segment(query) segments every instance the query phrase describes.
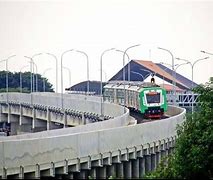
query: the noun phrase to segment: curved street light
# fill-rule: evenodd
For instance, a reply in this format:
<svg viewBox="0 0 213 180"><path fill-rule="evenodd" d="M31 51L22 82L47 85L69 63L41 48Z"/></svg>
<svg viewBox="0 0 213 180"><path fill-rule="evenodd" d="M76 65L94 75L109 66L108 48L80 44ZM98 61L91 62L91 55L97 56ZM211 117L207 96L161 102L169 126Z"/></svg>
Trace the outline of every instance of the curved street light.
<svg viewBox="0 0 213 180"><path fill-rule="evenodd" d="M6 93L6 89L7 85L6 86L7 82L7 71L6 69L5 80L5 91ZM4 59L0 61L0 63L5 61L5 64L6 64L6 59ZM6 66L6 65L5 65L5 66Z"/></svg>
<svg viewBox="0 0 213 180"><path fill-rule="evenodd" d="M125 67L124 69L125 65L125 55L127 55L129 60L129 55L128 57L127 51L132 48L139 46L140 46L140 44L136 44L136 45L131 46L127 48L124 52L123 57L123 81L125 81ZM128 63L128 71L130 71L130 66ZM130 72L129 75L130 76ZM130 77L129 78L130 81Z"/></svg>
<svg viewBox="0 0 213 180"><path fill-rule="evenodd" d="M152 72L148 70L144 69L142 69L140 68L141 71L144 71L150 73L146 76L145 76L144 80L149 76L153 73Z"/></svg>
<svg viewBox="0 0 213 180"><path fill-rule="evenodd" d="M103 96L102 87L103 89L102 80L102 67L103 55L107 52L113 50L115 50L115 48L111 48L109 49L108 49L102 52L104 53L101 54L100 63L100 82L101 80L100 85L100 90L101 104L101 118L103 115Z"/></svg>
<svg viewBox="0 0 213 180"><path fill-rule="evenodd" d="M202 50L201 52L206 54L213 55L213 53L207 52Z"/></svg>
<svg viewBox="0 0 213 180"><path fill-rule="evenodd" d="M124 54L128 57L128 81L130 81L130 63L129 65L130 58L128 54L121 50L116 49L116 51L120 52ZM125 63L124 62L124 64L125 64Z"/></svg>
<svg viewBox="0 0 213 180"><path fill-rule="evenodd" d="M32 85L33 84L32 90L33 90L33 92L35 91L35 86L34 86L35 82L34 82L34 66L32 67L32 71L33 71L33 76L32 76L33 80L32 81L33 81ZM42 55L43 53L38 53L33 55L34 55L31 57L33 61L33 63L34 63L34 59L36 56L39 56ZM37 91L37 87L36 87L36 91ZM37 75L36 75L36 78L37 78ZM36 67L37 68L37 66ZM37 84L37 82L36 83ZM34 64L35 65L35 64Z"/></svg>
<svg viewBox="0 0 213 180"><path fill-rule="evenodd" d="M31 80L31 89L30 87L31 91L32 94L33 91L33 86L32 79L33 81L32 74L32 66L33 62L34 62L32 58L28 56L23 56L26 58L30 59L30 66Z"/></svg>
<svg viewBox="0 0 213 180"><path fill-rule="evenodd" d="M144 76L140 73L134 71L130 71L130 72L141 76L142 77L142 81L144 81Z"/></svg>
<svg viewBox="0 0 213 180"><path fill-rule="evenodd" d="M102 69L103 72L105 77L105 82L107 82L107 76L106 71L105 71ZM98 71L101 71L99 68Z"/></svg>
<svg viewBox="0 0 213 180"><path fill-rule="evenodd" d="M189 64L189 62L185 62L187 63L177 64L175 65L176 67L174 71L175 71L175 79L176 79L177 71L178 68L183 65ZM175 95L176 97L177 90L176 81L175 82Z"/></svg>
<svg viewBox="0 0 213 180"><path fill-rule="evenodd" d="M69 83L70 85L69 86L71 87L71 70L68 68L64 66L63 68L67 70L69 74Z"/></svg>
<svg viewBox="0 0 213 180"><path fill-rule="evenodd" d="M168 67L167 67L163 69L163 89L164 87L164 74L166 69L168 69ZM172 67L172 65L167 63L161 62L160 63L160 64L165 65ZM179 64L175 64L174 67L178 65Z"/></svg>
<svg viewBox="0 0 213 180"><path fill-rule="evenodd" d="M22 69L23 69L29 66L30 65L26 65L22 67L21 66L20 73L20 93L22 93Z"/></svg>
<svg viewBox="0 0 213 180"><path fill-rule="evenodd" d="M64 68L63 63L63 58L64 54L65 54L74 50L75 49L69 49L71 50L67 50L62 53L61 58L61 107L63 110L63 66Z"/></svg>
<svg viewBox="0 0 213 180"><path fill-rule="evenodd" d="M31 99L31 106L33 102L32 92L33 88L32 79L32 66L33 62L34 62L32 58L27 56L24 56L25 58L30 59L30 66L31 80L31 89L30 87L31 91L30 90L31 94L30 92Z"/></svg>
<svg viewBox="0 0 213 180"><path fill-rule="evenodd" d="M45 87L45 80L44 76L45 78L45 73L53 68L48 68L46 69L45 69L42 75L43 77L43 91L44 93L46 88Z"/></svg>
<svg viewBox="0 0 213 180"><path fill-rule="evenodd" d="M34 65L36 68L36 83L35 81L36 90L34 91L38 92L38 76L37 78L38 74L38 68L37 64L33 61L32 60L33 66L33 78L34 76ZM34 87L34 84L33 85Z"/></svg>
<svg viewBox="0 0 213 180"><path fill-rule="evenodd" d="M173 92L173 105L175 103L175 99L174 94L175 89L173 88L175 88L174 85L174 57L172 53L170 52L172 51L168 51L170 50L163 48L159 47L157 48L165 51L166 51L171 55L172 59L172 78Z"/></svg>
<svg viewBox="0 0 213 180"><path fill-rule="evenodd" d="M89 61L88 56L85 52L77 50L75 50L75 51L80 53L86 56L87 64L87 94L89 94Z"/></svg>
<svg viewBox="0 0 213 180"><path fill-rule="evenodd" d="M194 77L193 73L194 69L194 65L198 62L202 60L208 59L210 57L206 57L204 58L198 59L193 63L192 64L189 60L178 58L175 59L180 60L187 62L187 64L190 64L192 69L192 78L191 91L193 87L194 78L193 75ZM192 115L194 111L194 92L192 91Z"/></svg>
<svg viewBox="0 0 213 180"><path fill-rule="evenodd" d="M13 55L9 56L6 60L5 58L6 64L6 85L7 99L7 104L8 102L8 90L9 86L8 79L8 60L11 58L15 57L17 55Z"/></svg>
<svg viewBox="0 0 213 180"><path fill-rule="evenodd" d="M140 46L140 44L136 44L136 45L131 46L127 48L124 52L123 57L123 79L124 83L126 78L125 77L125 56L128 50L135 47ZM126 105L126 96L125 83L124 86L124 114L126 111L125 107ZM130 69L130 66L128 66L128 69Z"/></svg>
<svg viewBox="0 0 213 180"><path fill-rule="evenodd" d="M51 56L55 59L56 63L55 61L56 67L56 93L58 93L58 60L56 56L54 54L50 53L44 53Z"/></svg>

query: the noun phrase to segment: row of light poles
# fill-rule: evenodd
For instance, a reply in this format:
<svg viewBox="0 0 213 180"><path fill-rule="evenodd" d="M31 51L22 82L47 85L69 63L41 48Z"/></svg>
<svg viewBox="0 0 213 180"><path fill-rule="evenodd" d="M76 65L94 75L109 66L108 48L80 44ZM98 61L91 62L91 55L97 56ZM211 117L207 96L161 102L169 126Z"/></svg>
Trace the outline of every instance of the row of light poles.
<svg viewBox="0 0 213 180"><path fill-rule="evenodd" d="M61 106L63 109L63 66L64 68L63 63L63 57L66 53L70 52L74 52L72 51L77 52L82 54L86 57L87 65L87 94L89 94L89 61L88 56L85 52L73 49L69 49L71 50L64 51L61 56Z"/></svg>
<svg viewBox="0 0 213 180"><path fill-rule="evenodd" d="M36 66L36 73L37 71L37 66L34 61L33 58L40 55L45 54L52 56L55 59L56 63L56 92L58 92L58 78L57 80L58 74L58 61L57 57L53 54L49 53L39 53L32 56L33 57L23 56L26 58L30 59L31 82L31 92L35 91L34 90L34 76L32 76L32 70L34 73L34 66ZM101 91L100 90L101 97L103 97L102 88L102 65L103 55L107 52L113 50L124 53L123 54L123 81L125 81L126 80L125 75L125 56L129 57L128 58L128 62L130 61L130 58L127 52L129 49L140 46L140 44L136 44L127 48L125 51L117 50L119 49L111 48L106 50L101 54L100 65L100 69L101 88L100 87ZM85 52L77 50L71 49L70 50L64 51L61 56L61 97L62 109L63 107L63 67L63 56L67 53L73 51L78 52L86 56L87 64L87 93L89 93L89 61L88 56ZM175 87L174 82L175 84L174 77L177 75L174 75L174 74L179 66L185 64L190 64L192 68L192 83L193 81L193 69L196 62L197 64L197 62L208 58L210 57L206 57L201 59L196 60L193 64L188 60L184 59L176 58L178 60L183 60L187 62L187 63L180 64L175 70L174 65L174 57L170 50L163 48L159 47L157 48L166 51L171 55L172 59L172 64L171 66L173 71L172 72L173 95L174 95L175 89L174 90ZM6 59L1 61L6 61L6 89L7 95L8 93L8 60L16 55L11 55L13 56L10 56ZM130 63L128 63L128 81L130 80ZM213 54L203 51L200 52L212 55L213 55ZM126 100L124 97L124 105L126 104ZM125 85L124 87L124 94L125 92ZM36 91L37 89L39 87L36 87ZM7 101L8 99L8 95L7 96ZM132 73L136 73L132 71ZM37 79L36 77L36 81L37 83ZM101 106L102 108L102 104L101 102ZM125 98L125 93L124 96ZM32 65L33 63L33 67Z"/></svg>
<svg viewBox="0 0 213 180"><path fill-rule="evenodd" d="M173 100L173 104L175 103L176 87L176 80L175 80L177 68L181 66L186 64L190 64L192 68L192 85L191 89L193 86L193 69L196 62L207 59L210 57L206 57L201 59L196 60L193 64L189 61L187 59L186 63L178 64L176 68L175 67L176 65L174 63L174 57L172 53L172 52L167 49L159 47L158 48L158 49L163 50L167 52L171 55L172 61L171 68L172 66L172 84L173 89L172 94ZM136 45L131 46L126 49L123 54L123 81L125 81L125 56L127 56L128 57L128 61L129 62L130 58L129 57L127 53L128 50L134 47L140 46L140 44L136 44ZM100 66L101 64L101 96L103 99L102 88L102 58L104 53L111 50L115 50L115 48L111 48L104 51L101 55ZM130 63L128 63L128 81L129 79L130 81ZM194 95L192 93L192 114L194 111L194 107L193 103L194 99ZM126 102L125 95L125 84L124 86L124 107L125 107ZM208 55L213 55L212 53L204 52L206 51L200 51L203 53L210 54ZM132 71L131 72L136 74L140 75L142 74ZM102 113L102 100L101 102L101 115ZM185 59L175 58L178 60L183 60ZM117 50L115 51L119 51L121 50ZM125 108L124 108L124 112L125 112ZM144 80L143 76L142 77ZM123 52L122 50L121 52Z"/></svg>

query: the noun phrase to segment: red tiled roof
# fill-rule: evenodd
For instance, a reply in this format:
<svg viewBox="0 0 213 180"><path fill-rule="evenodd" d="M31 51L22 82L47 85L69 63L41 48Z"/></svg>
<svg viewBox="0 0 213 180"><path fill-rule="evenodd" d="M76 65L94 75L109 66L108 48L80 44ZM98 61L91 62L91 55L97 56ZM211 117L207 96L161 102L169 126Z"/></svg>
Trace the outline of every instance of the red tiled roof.
<svg viewBox="0 0 213 180"><path fill-rule="evenodd" d="M165 89L167 90L165 91L173 91L173 86L169 84L160 84L160 86L164 88ZM179 88L176 86L174 86L174 87L177 93L178 92L184 92L184 90Z"/></svg>
<svg viewBox="0 0 213 180"><path fill-rule="evenodd" d="M141 65L142 65L148 69L168 79L172 81L173 77L168 73L162 69L161 68L151 61L139 60L132 60L134 61ZM181 82L174 79L174 82L178 83L185 87L185 85L181 83Z"/></svg>

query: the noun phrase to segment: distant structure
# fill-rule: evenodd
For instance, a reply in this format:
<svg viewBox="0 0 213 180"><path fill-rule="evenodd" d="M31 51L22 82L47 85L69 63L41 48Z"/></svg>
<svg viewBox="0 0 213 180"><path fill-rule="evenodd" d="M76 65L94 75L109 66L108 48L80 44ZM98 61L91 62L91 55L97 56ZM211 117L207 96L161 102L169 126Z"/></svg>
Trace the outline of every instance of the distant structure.
<svg viewBox="0 0 213 180"><path fill-rule="evenodd" d="M78 83L69 88L64 89L68 92L67 93L83 94L86 94L87 92L87 81L83 81L83 82ZM101 94L100 91L101 84L100 81L89 81L89 94L94 95L99 95ZM107 82L103 82L102 85L104 86L106 83Z"/></svg>
<svg viewBox="0 0 213 180"><path fill-rule="evenodd" d="M131 60L129 63L124 66L124 69L123 68L119 71L112 77L108 80L111 81L123 81L124 78L126 82L127 80L133 81L141 81L141 76L137 75L140 74L144 77L143 81L145 81L145 79L151 75L152 76L151 80L156 83L155 80L156 82L155 76L161 79L170 84L159 84L160 86L165 88L168 94L169 94L174 90L174 88L177 93L185 93L191 90L192 86L193 88L199 85L178 73L175 72L173 73L177 75L174 79L174 86L172 85L173 77L172 78L173 71L169 68L159 63L155 63L151 61L143 60ZM85 93L87 90L87 81L83 81L71 87L66 89L68 91L66 92L79 93ZM89 81L90 85L90 94L100 95L100 81ZM124 70L125 78L123 76L123 70ZM103 87L106 83L107 82L103 82ZM133 73L131 72L136 72L139 74ZM127 70L130 69L130 71Z"/></svg>

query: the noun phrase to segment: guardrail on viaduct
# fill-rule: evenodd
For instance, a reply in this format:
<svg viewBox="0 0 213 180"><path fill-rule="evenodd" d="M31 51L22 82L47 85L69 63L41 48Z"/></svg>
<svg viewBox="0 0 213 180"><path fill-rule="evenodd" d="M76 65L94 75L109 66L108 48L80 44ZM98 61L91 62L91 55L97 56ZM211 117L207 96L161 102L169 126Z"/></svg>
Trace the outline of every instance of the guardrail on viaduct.
<svg viewBox="0 0 213 180"><path fill-rule="evenodd" d="M122 114L124 108L116 105L112 108L112 104L105 104L103 109L115 118L112 119L70 128L66 128L16 136L7 137L0 140L0 175L3 179L12 177L19 178L39 178L45 176L63 176L71 178L86 178L90 176L94 178L106 178L110 176L129 178L143 177L145 173L156 168L156 164L160 161L161 157L171 152L174 146L176 135L176 125L182 123L185 118L185 109L170 106L168 113L173 116L169 118L136 125L126 126L128 119L129 112ZM87 103L89 111L99 112L99 100L95 99L94 101L78 97L76 101L72 97L72 101L67 97L68 100L67 109L69 104L78 103L73 105L72 109L79 109L81 101L84 101L83 111ZM51 94L46 97L46 102L42 103L45 105L57 106L57 100L51 100L58 97ZM15 94L13 101L26 102L23 97L19 99L21 95ZM38 94L36 100L44 99L44 95Z"/></svg>

